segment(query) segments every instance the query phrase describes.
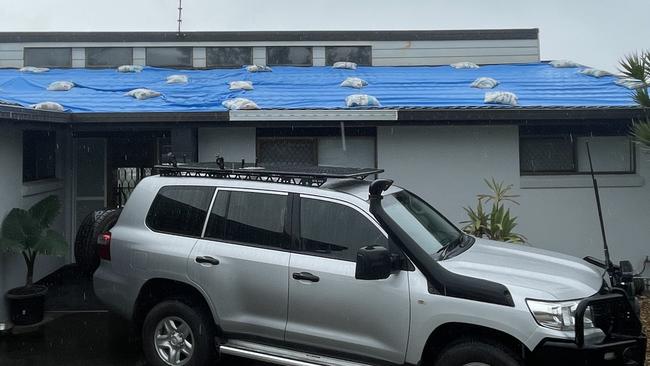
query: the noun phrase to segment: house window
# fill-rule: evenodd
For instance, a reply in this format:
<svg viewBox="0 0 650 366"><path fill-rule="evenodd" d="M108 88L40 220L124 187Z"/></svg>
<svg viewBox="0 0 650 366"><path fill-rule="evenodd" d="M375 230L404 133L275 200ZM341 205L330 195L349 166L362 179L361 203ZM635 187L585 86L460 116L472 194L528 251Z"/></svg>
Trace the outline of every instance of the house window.
<svg viewBox="0 0 650 366"><path fill-rule="evenodd" d="M211 47L206 49L207 63L207 67L226 68L236 68L245 65L253 64L252 57L252 47Z"/></svg>
<svg viewBox="0 0 650 366"><path fill-rule="evenodd" d="M56 133L52 131L23 131L23 182L28 182L46 179L54 178L56 174Z"/></svg>
<svg viewBox="0 0 650 366"><path fill-rule="evenodd" d="M257 145L258 162L262 164L274 164L304 166L314 166L318 165L318 146L317 139L313 138L258 138Z"/></svg>
<svg viewBox="0 0 650 366"><path fill-rule="evenodd" d="M292 47L266 47L267 65L274 66L312 66L313 62L312 63L313 56L311 47L294 46Z"/></svg>
<svg viewBox="0 0 650 366"><path fill-rule="evenodd" d="M86 67L107 68L112 68L133 63L133 52L132 48L122 47L94 47L85 49Z"/></svg>
<svg viewBox="0 0 650 366"><path fill-rule="evenodd" d="M167 67L190 68L193 66L193 50L189 47L155 47L151 48L146 48L146 63L148 66L161 67Z"/></svg>
<svg viewBox="0 0 650 366"><path fill-rule="evenodd" d="M71 48L24 48L24 65L27 66L41 67L58 68L68 68L72 66L72 53Z"/></svg>
<svg viewBox="0 0 650 366"><path fill-rule="evenodd" d="M634 145L628 136L584 136L569 133L554 135L520 136L520 171L522 175L559 174L588 174L590 170L587 149L587 141L590 148L594 171L603 174L635 173Z"/></svg>
<svg viewBox="0 0 650 366"><path fill-rule="evenodd" d="M326 65L332 65L336 62L344 61L347 62L354 62L360 65L369 66L372 64L371 57L371 46L338 46L334 47L325 47L326 57Z"/></svg>

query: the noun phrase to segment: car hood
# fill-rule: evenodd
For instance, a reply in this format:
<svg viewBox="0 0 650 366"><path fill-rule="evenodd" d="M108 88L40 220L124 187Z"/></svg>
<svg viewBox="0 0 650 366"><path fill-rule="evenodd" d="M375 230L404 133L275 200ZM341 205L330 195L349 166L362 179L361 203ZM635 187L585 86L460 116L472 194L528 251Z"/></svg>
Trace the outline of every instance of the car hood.
<svg viewBox="0 0 650 366"><path fill-rule="evenodd" d="M483 279L503 284L512 292L524 297L545 300L567 300L588 297L598 292L603 283L602 274L586 262L578 258L550 251L533 248L525 245L499 242L477 238L475 243L467 250L456 256L440 262L446 269L459 274Z"/></svg>

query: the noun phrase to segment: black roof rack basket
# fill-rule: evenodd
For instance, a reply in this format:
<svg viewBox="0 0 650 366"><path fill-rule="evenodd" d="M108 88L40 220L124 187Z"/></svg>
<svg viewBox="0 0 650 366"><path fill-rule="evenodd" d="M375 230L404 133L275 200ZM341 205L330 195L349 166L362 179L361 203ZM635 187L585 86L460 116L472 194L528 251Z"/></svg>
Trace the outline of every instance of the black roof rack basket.
<svg viewBox="0 0 650 366"><path fill-rule="evenodd" d="M314 166L277 165L237 167L228 168L212 163L192 163L190 164L182 164L158 165L154 166L155 171L162 176L175 177L199 177L221 179L232 179L291 184L318 187L322 186L329 178L338 179L357 179L362 180L371 175L383 173L384 169L370 168L361 168Z"/></svg>

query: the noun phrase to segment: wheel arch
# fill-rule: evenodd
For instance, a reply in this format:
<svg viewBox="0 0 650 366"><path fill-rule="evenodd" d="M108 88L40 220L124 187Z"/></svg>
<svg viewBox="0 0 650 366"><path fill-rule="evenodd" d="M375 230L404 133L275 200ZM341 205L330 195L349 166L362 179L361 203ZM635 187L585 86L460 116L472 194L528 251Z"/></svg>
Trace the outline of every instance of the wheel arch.
<svg viewBox="0 0 650 366"><path fill-rule="evenodd" d="M531 352L523 342L508 333L489 327L473 324L458 322L450 322L438 326L429 336L425 344L421 358L420 364L432 364L436 356L449 344L461 338L470 336L476 338L476 337L489 339L492 341L498 341L518 354L521 355L522 359L526 359Z"/></svg>
<svg viewBox="0 0 650 366"><path fill-rule="evenodd" d="M211 304L207 295L194 285L176 280L158 277L147 280L141 287L134 304L132 315L133 322L138 329L140 329L148 312L157 304L164 300L175 299L187 304L189 306L198 307L207 312L212 318L217 330L217 335L221 335L222 331L219 324L216 311Z"/></svg>

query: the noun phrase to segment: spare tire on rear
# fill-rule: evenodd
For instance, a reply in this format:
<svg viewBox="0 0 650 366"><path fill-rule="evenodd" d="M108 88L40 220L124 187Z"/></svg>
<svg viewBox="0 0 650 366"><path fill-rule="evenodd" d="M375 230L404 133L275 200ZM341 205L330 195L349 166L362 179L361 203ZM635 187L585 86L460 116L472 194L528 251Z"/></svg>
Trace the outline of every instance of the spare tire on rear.
<svg viewBox="0 0 650 366"><path fill-rule="evenodd" d="M77 232L75 243L75 260L77 264L85 273L92 274L98 268L100 261L97 250L97 238L103 233L110 230L115 224L121 212L121 208L116 209L107 209L95 211L87 215L82 222Z"/></svg>

